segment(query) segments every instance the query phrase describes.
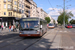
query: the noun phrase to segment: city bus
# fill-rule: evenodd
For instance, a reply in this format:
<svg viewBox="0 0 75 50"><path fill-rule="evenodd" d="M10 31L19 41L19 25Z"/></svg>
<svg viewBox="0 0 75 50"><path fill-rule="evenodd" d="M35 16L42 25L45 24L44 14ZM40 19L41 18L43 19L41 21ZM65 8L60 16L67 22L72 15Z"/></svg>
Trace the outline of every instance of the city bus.
<svg viewBox="0 0 75 50"><path fill-rule="evenodd" d="M36 17L32 17L28 18L21 18L19 22L20 26L19 24L19 36L22 37L40 37L45 33L47 32L47 21Z"/></svg>

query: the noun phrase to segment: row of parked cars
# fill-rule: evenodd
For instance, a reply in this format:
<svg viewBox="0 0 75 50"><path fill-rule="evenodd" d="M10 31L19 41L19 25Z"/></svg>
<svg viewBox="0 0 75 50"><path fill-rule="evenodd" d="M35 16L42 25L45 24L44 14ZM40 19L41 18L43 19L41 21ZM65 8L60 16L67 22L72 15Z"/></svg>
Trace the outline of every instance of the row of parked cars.
<svg viewBox="0 0 75 50"><path fill-rule="evenodd" d="M64 26L67 28L75 28L75 24L68 24Z"/></svg>

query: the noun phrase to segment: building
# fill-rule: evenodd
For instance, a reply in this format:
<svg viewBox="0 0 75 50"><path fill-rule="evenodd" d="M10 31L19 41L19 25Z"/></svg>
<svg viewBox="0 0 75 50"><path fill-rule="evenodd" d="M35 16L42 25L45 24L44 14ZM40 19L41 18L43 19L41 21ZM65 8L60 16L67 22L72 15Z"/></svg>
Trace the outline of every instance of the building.
<svg viewBox="0 0 75 50"><path fill-rule="evenodd" d="M54 24L54 19L49 15L51 21L49 22L52 23Z"/></svg>
<svg viewBox="0 0 75 50"><path fill-rule="evenodd" d="M36 3L32 0L31 1L31 6L30 17L37 17L37 7Z"/></svg>
<svg viewBox="0 0 75 50"><path fill-rule="evenodd" d="M21 12L21 18L25 18L26 17L24 11L25 11L24 7L25 9L25 5L24 0L19 0L18 3L19 3L18 6L18 11Z"/></svg>
<svg viewBox="0 0 75 50"><path fill-rule="evenodd" d="M30 1L32 0L24 0L24 4L25 8L24 6L24 12L26 17L30 17L30 13L31 7L31 2Z"/></svg>
<svg viewBox="0 0 75 50"><path fill-rule="evenodd" d="M11 24L12 25L13 23L14 25L17 20L18 22L18 18L21 18L21 11L19 11L19 6L18 8L19 4L19 0L0 0L0 23L4 26L2 27L7 27Z"/></svg>
<svg viewBox="0 0 75 50"><path fill-rule="evenodd" d="M2 27L9 27L7 26L12 25L18 23L18 22L20 18L33 17L38 17L44 19L46 18L44 17L48 17L48 15L42 8L38 8L36 3L32 0L0 0L0 24L4 26Z"/></svg>
<svg viewBox="0 0 75 50"><path fill-rule="evenodd" d="M40 18L45 19L45 17L50 17L48 15L42 8L38 7L37 10L37 16Z"/></svg>

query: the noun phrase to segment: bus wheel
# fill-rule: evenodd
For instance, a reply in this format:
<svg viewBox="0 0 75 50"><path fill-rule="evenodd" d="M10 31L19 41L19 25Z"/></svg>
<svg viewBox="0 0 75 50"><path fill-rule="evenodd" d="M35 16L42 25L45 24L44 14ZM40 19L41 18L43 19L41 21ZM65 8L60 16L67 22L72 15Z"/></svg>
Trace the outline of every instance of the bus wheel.
<svg viewBox="0 0 75 50"><path fill-rule="evenodd" d="M43 36L44 32L42 29L42 34Z"/></svg>
<svg viewBox="0 0 75 50"><path fill-rule="evenodd" d="M46 29L46 34L47 32L47 27Z"/></svg>
<svg viewBox="0 0 75 50"><path fill-rule="evenodd" d="M42 30L40 33L40 37L42 37Z"/></svg>

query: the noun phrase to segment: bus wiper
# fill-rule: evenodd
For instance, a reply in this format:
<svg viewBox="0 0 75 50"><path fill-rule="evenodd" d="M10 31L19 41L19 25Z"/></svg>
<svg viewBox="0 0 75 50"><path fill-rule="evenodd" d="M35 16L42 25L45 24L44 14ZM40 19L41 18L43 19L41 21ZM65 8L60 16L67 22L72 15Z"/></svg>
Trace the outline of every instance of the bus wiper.
<svg viewBox="0 0 75 50"><path fill-rule="evenodd" d="M22 31L25 30L35 30L32 28L24 28L26 29L21 29Z"/></svg>

